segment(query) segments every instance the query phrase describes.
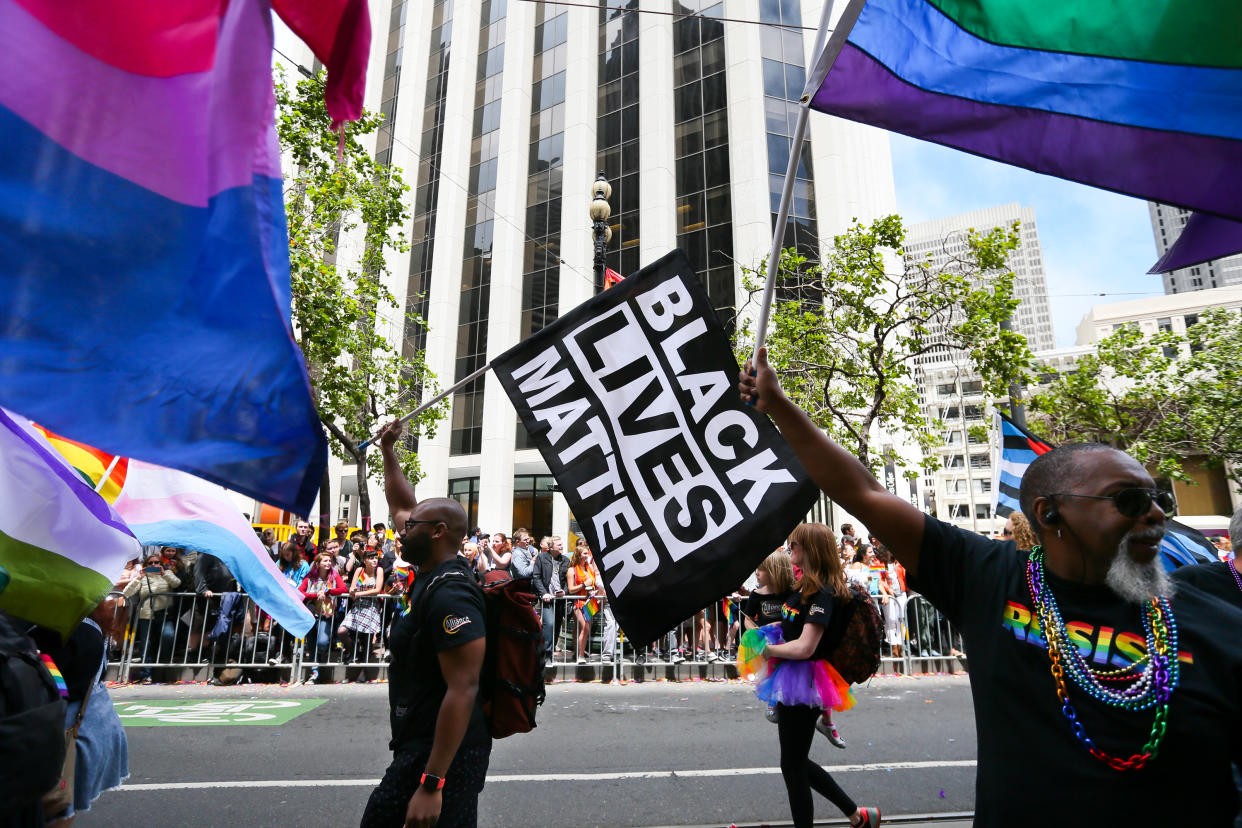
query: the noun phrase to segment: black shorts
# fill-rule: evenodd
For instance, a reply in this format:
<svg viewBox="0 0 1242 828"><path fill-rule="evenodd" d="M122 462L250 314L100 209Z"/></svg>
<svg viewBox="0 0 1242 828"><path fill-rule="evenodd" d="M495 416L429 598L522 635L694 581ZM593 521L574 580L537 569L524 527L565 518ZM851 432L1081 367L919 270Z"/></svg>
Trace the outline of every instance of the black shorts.
<svg viewBox="0 0 1242 828"><path fill-rule="evenodd" d="M380 783L370 796L361 823L362 828L399 828L404 825L408 805L416 790L430 753L428 749L398 750ZM478 795L483 789L490 758L491 745L490 741L482 746L460 747L446 775L446 783L442 793L442 809L437 828L476 828Z"/></svg>

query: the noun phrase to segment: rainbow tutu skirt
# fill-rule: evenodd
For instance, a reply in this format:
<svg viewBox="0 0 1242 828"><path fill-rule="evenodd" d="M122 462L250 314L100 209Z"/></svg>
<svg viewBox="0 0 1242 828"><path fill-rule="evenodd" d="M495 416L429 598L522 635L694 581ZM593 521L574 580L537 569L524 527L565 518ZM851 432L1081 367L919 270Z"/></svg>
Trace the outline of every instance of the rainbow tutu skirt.
<svg viewBox="0 0 1242 828"><path fill-rule="evenodd" d="M849 710L854 704L854 699L849 689L849 684L826 659L819 659L795 661L778 658L767 658L762 654L768 645L784 643L780 622L744 632L740 642L737 662L739 671L744 678L756 678L755 691L758 698L770 706L778 704L810 706L818 709Z"/></svg>

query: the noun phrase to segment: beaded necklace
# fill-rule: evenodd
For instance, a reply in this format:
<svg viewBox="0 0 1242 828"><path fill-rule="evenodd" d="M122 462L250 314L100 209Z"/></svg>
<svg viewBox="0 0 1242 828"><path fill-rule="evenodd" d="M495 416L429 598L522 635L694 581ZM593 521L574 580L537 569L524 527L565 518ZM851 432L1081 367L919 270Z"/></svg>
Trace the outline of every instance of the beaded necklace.
<svg viewBox="0 0 1242 828"><path fill-rule="evenodd" d="M1240 591L1242 591L1242 578L1237 570L1235 561L1231 559L1227 561L1227 565Z"/></svg>
<svg viewBox="0 0 1242 828"><path fill-rule="evenodd" d="M1146 637L1146 654L1135 663L1117 670L1098 670L1090 666L1076 645L1069 638L1055 598L1045 579L1042 547L1037 546L1029 553L1027 579L1037 617L1047 644L1052 673L1062 712L1076 737L1093 757L1117 770L1139 770L1157 756L1166 731L1170 696L1179 681L1178 632L1170 604L1164 596L1154 598L1146 605L1143 620ZM1152 731L1140 752L1124 760L1099 749L1086 733L1075 708L1069 699L1066 672L1080 690L1111 707L1137 712L1156 707Z"/></svg>

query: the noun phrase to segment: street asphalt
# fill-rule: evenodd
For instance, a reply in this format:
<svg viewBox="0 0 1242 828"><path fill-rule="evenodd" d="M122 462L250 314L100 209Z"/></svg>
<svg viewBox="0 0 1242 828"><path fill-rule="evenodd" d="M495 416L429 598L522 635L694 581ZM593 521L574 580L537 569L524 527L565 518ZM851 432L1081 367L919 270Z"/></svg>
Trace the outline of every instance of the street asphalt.
<svg viewBox="0 0 1242 828"><path fill-rule="evenodd" d="M776 728L763 719L763 707L745 682L551 684L535 731L496 742L480 810L480 826L562 828L589 826L730 826L788 824L789 810L780 774ZM387 684L360 685L211 687L203 685L113 687L111 694L127 725L132 776L121 790L104 794L76 823L83 828L98 826L357 826L369 793L388 763ZM966 677L879 678L856 690L857 707L836 717L849 748L840 751L818 736L810 756L828 768L858 804L878 805L887 816L973 812L975 742L971 700ZM826 824L843 824L831 803L816 797L816 816Z"/></svg>

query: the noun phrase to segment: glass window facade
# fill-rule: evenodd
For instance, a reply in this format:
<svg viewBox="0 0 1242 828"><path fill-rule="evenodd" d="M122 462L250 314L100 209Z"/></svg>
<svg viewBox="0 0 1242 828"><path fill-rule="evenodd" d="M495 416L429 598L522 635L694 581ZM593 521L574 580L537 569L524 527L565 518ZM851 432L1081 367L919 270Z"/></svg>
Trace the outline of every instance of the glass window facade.
<svg viewBox="0 0 1242 828"><path fill-rule="evenodd" d="M767 145L771 223L775 230L784 178L789 161L798 112L798 104L805 82L802 33L797 27L801 26L800 0L764 0L760 5L760 20L767 25L760 31ZM819 251L810 142L808 137L803 143L798 165L782 244L784 248L797 248L798 252L812 261L819 260ZM800 297L817 302L821 297Z"/></svg>
<svg viewBox="0 0 1242 828"><path fill-rule="evenodd" d="M600 9L597 126L597 170L602 171L612 186L610 223L613 235L607 250L607 265L623 275L629 275L639 268L639 135L638 90L639 76L638 45L639 17L637 0L605 0Z"/></svg>
<svg viewBox="0 0 1242 828"><path fill-rule="evenodd" d="M451 479L449 483L448 497L457 500L466 512L467 518L467 527L472 528L478 525L478 514L480 483L480 478L476 477Z"/></svg>
<svg viewBox="0 0 1242 828"><path fill-rule="evenodd" d="M675 4L675 12L694 16L677 18L673 24L677 239L678 247L686 253L722 319L733 316L735 301L731 212L724 30L722 21L723 3L690 0Z"/></svg>
<svg viewBox="0 0 1242 828"><path fill-rule="evenodd" d="M507 0L483 0L481 10L469 179L459 308L454 382L458 382L481 367L486 362L495 208L495 199L505 26ZM455 393L452 404L450 450L453 455L477 454L481 451L484 398L484 378L480 378Z"/></svg>
<svg viewBox="0 0 1242 828"><path fill-rule="evenodd" d="M552 534L553 519L552 519L554 480L550 475L514 475L513 529L524 527L529 528L536 542L542 537ZM499 530L509 532L508 528Z"/></svg>
<svg viewBox="0 0 1242 828"><path fill-rule="evenodd" d="M423 322L427 314L435 236L436 212L440 180L440 168L452 28L453 0L436 0L433 6L426 90L418 151L419 156L410 240L411 244L405 308L406 325L403 338L402 355L412 361L419 359L426 346L427 329Z"/></svg>
<svg viewBox="0 0 1242 828"><path fill-rule="evenodd" d="M519 340L524 339L557 319L559 311L560 246L565 107L565 67L567 55L567 13L560 7L538 4L536 12L532 90L532 108L530 116L528 182ZM535 447L520 422L516 426L516 444L519 449Z"/></svg>

